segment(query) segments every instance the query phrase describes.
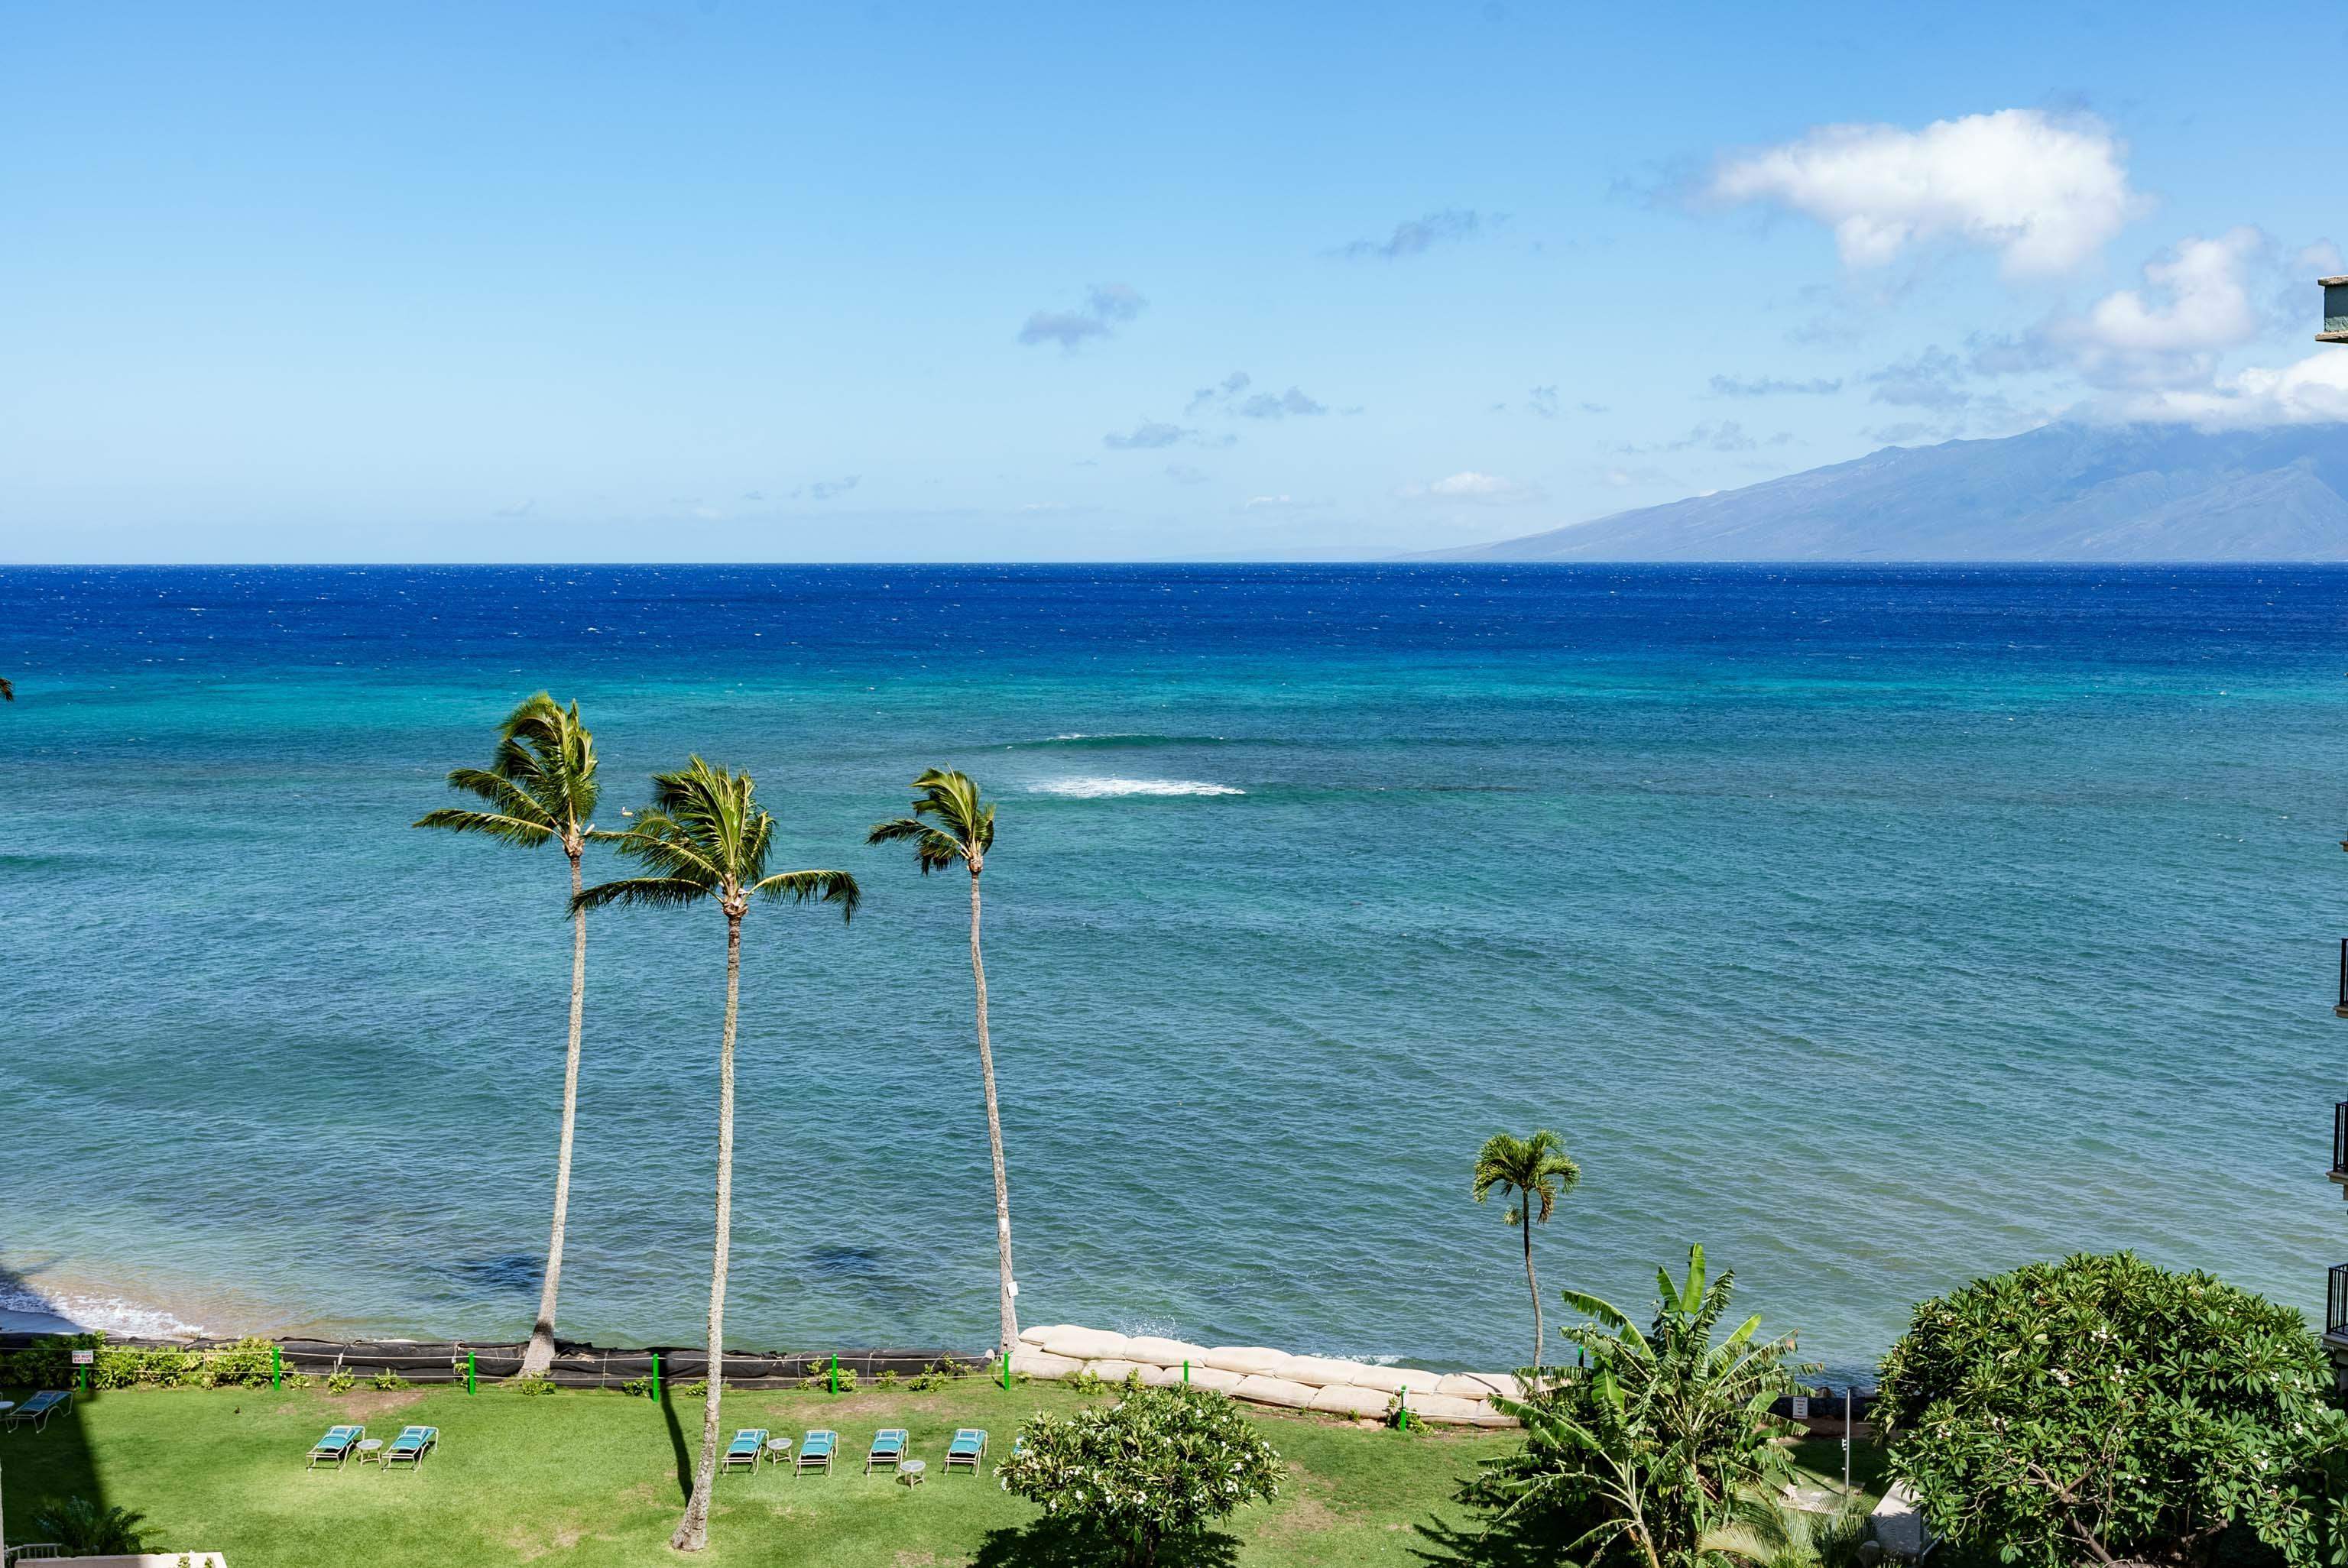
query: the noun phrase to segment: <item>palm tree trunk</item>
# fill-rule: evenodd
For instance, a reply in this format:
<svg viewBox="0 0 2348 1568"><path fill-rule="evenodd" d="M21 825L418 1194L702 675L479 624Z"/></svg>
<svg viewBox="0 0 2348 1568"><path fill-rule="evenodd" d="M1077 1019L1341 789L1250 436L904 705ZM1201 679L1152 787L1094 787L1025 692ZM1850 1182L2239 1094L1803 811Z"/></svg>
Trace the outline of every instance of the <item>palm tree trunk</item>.
<svg viewBox="0 0 2348 1568"><path fill-rule="evenodd" d="M1535 1335L1535 1354L1532 1364L1536 1371L1540 1368L1544 1343L1541 1307L1530 1247L1531 1224L1530 1203L1527 1203L1523 1225L1525 1265L1532 1304Z"/></svg>
<svg viewBox="0 0 2348 1568"><path fill-rule="evenodd" d="M972 872L970 947L975 986L977 1026L994 1180L999 1255L1000 1354L1007 1359L1018 1345L1018 1333L1006 1173L989 1031L987 988L981 945L981 900L979 871Z"/></svg>
<svg viewBox="0 0 2348 1568"><path fill-rule="evenodd" d="M738 1002L741 916L728 912L727 980L721 1061L719 1128L713 1275L707 1318L707 1380L703 1436L693 1491L683 1519L670 1543L680 1551L700 1551L707 1545L707 1525L718 1454L723 1379L723 1313L727 1277L735 1086L735 1051Z"/></svg>
<svg viewBox="0 0 2348 1568"><path fill-rule="evenodd" d="M564 1091L551 1232L538 1315L520 1369L521 1377L541 1377L549 1370L555 1350L553 1334L567 1219L567 1207L572 1155L582 1035L586 954L585 911L574 911L574 948ZM582 888L582 861L575 852L570 858L571 879L574 898Z"/></svg>

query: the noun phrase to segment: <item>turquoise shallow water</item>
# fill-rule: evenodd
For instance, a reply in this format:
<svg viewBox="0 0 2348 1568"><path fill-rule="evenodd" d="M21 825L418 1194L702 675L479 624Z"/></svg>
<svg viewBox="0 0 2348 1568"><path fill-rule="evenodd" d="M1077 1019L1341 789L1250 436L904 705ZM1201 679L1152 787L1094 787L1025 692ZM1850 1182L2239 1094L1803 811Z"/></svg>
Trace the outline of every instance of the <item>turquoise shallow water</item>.
<svg viewBox="0 0 2348 1568"><path fill-rule="evenodd" d="M15 1293L109 1321L516 1336L527 1326L550 1185L569 958L560 860L408 830L515 699L541 685L583 701L604 755L608 818L690 749L756 772L792 864L849 866L869 893L859 921L762 909L747 941L732 1337L745 1346L986 1342L993 1237L958 892L860 840L931 762L969 769L1003 804L988 935L1025 1317L1451 1364L1514 1364L1527 1332L1514 1233L1466 1198L1468 1166L1488 1131L1557 1127L1587 1175L1537 1241L1545 1284L1591 1286L1635 1309L1691 1239L1737 1271L1752 1304L1836 1369L1870 1365L1919 1297L2027 1257L2125 1245L2320 1309L2324 1266L2348 1256L2348 1218L2324 1178L2331 1102L2348 1091L2348 1027L2329 1016L2347 875L2338 782L2348 768L2348 572L2325 569L1684 569L1433 568L12 570L0 574L0 651L21 700L0 714L0 931L13 990L0 1019L0 1123L39 1155L0 1179L0 1255ZM564 1329L607 1341L691 1341L705 1269L723 925L714 914L613 914L595 923Z"/></svg>

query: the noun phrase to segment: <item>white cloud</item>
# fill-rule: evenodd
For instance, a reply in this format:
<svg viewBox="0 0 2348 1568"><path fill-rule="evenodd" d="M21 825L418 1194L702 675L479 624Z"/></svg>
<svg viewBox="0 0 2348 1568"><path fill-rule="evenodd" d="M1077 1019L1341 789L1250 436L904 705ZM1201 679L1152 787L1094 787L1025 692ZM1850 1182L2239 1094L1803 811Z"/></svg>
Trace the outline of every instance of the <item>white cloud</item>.
<svg viewBox="0 0 2348 1568"><path fill-rule="evenodd" d="M2254 256L2268 247L2266 238L2255 228L2239 227L2215 239L2190 237L2143 269L2147 288L2118 291L2101 299L2069 333L2089 353L2128 359L2199 354L2241 345L2258 335L2262 323L2250 294L2245 271Z"/></svg>
<svg viewBox="0 0 2348 1568"><path fill-rule="evenodd" d="M1487 505L1514 505L1540 499L1541 493L1537 487L1472 470L1460 472L1422 486L1407 487L1401 494L1406 498L1469 502Z"/></svg>
<svg viewBox="0 0 2348 1568"><path fill-rule="evenodd" d="M1324 499L1297 498L1286 494L1251 497L1237 508L1243 512L1284 512L1325 508L1334 503Z"/></svg>
<svg viewBox="0 0 2348 1568"><path fill-rule="evenodd" d="M1946 240L1997 251L2004 272L2015 278L2067 273L2093 257L2147 203L2128 185L2123 144L2098 120L2028 109L2008 109L1933 123L1918 131L1885 125L1826 125L1792 142L1722 159L1706 190L1713 199L1728 203L1767 202L1797 211L1832 227L1843 261L1853 268L1883 266L1910 246Z"/></svg>
<svg viewBox="0 0 2348 1568"><path fill-rule="evenodd" d="M2204 428L2241 428L2288 425L2348 422L2348 345L2338 345L2280 368L2255 367L2220 377L2206 390L2154 390L2127 400L2109 411L2126 418L2192 424Z"/></svg>

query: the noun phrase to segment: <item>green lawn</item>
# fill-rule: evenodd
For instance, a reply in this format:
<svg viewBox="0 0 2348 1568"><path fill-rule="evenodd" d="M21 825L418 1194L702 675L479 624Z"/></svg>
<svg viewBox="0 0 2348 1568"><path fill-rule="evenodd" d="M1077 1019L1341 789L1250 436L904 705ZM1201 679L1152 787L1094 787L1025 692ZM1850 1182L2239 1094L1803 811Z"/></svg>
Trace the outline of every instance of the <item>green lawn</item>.
<svg viewBox="0 0 2348 1568"><path fill-rule="evenodd" d="M612 1392L564 1390L531 1399L508 1389L393 1391L132 1389L85 1398L42 1433L0 1433L9 1538L27 1541L36 1507L47 1497L76 1492L146 1513L151 1548L223 1550L233 1568L469 1568L482 1563L675 1564L664 1543L680 1511L701 1409L698 1399L664 1405ZM973 1379L934 1392L740 1392L726 1399L726 1427L762 1426L796 1438L811 1425L835 1428L852 1456L829 1478L771 1471L721 1477L706 1563L854 1568L1005 1568L1079 1562L1027 1528L1037 1512L984 1478L942 1474L944 1448L956 1426L986 1427L1001 1453L1026 1415L1077 1407L1086 1397L1056 1384L1025 1384L1009 1391ZM1204 1560L1267 1565L1418 1564L1416 1521L1467 1522L1447 1498L1477 1457L1509 1447L1509 1434L1369 1430L1318 1417L1253 1416L1290 1467L1280 1501L1243 1511ZM329 1425L349 1420L386 1440L409 1422L439 1426L445 1447L417 1473L304 1470L305 1450ZM906 1427L931 1475L918 1491L860 1471L866 1443L882 1425Z"/></svg>

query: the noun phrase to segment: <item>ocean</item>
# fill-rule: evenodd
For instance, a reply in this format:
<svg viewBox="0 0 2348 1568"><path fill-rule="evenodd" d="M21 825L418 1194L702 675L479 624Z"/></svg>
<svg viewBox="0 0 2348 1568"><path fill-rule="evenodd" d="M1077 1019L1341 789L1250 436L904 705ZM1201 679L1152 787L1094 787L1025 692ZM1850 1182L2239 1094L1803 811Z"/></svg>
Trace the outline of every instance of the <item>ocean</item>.
<svg viewBox="0 0 2348 1568"><path fill-rule="evenodd" d="M778 864L853 869L868 896L860 916L760 907L746 929L730 1340L747 1348L988 1344L994 1328L992 1206L959 885L861 841L930 764L967 770L1000 804L986 939L1024 1318L1453 1367L1516 1366L1529 1348L1519 1236L1468 1185L1488 1133L1556 1129L1584 1173L1534 1243L1544 1289L1591 1288L1639 1317L1691 1242L1829 1373L1865 1378L1919 1299L2027 1259L2127 1245L2316 1312L2348 1227L2326 1172L2331 1103L2348 1095L2348 1024L2331 1016L2348 882L2348 569L1629 567L1447 566L0 569L1 792L0 1305L135 1330L318 1330L517 1337L528 1331L551 1192L570 964L561 857L411 829L452 766L485 764L502 713L539 688L581 702L602 754L606 825L692 752L750 772L779 823ZM705 1301L724 921L707 909L594 917L562 1331L607 1343L693 1343Z"/></svg>

